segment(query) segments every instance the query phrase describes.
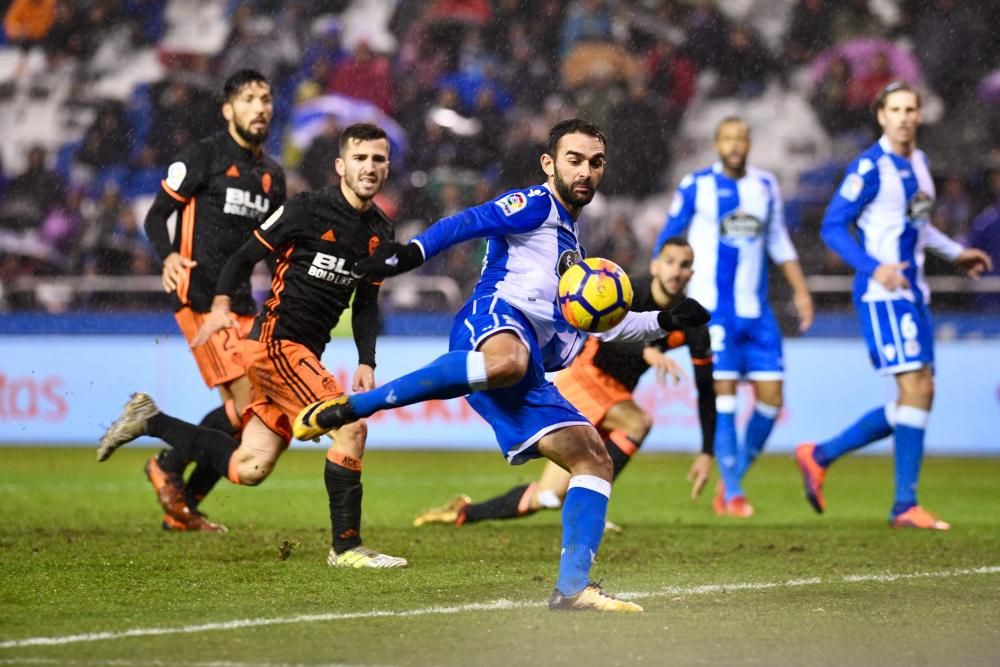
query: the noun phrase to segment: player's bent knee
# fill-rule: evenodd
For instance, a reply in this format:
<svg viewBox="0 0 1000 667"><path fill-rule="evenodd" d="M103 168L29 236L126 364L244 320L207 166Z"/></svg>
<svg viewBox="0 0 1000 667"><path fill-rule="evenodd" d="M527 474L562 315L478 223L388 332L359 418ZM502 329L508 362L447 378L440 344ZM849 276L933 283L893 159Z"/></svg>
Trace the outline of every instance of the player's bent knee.
<svg viewBox="0 0 1000 667"><path fill-rule="evenodd" d="M274 467L273 462L266 462L258 460L249 460L241 463L238 470L239 478L239 484L246 486L256 486L262 483L270 474Z"/></svg>

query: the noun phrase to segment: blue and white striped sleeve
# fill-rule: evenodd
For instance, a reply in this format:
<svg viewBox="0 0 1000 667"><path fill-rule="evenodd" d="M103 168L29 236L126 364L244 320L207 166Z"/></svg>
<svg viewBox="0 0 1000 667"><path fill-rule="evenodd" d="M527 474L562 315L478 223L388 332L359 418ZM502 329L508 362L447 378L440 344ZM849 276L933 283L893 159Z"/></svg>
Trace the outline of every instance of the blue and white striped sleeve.
<svg viewBox="0 0 1000 667"><path fill-rule="evenodd" d="M688 174L682 179L673 195L668 217L653 247L653 258L657 257L666 241L674 237L683 235L689 226L694 215L696 194L696 184L693 174Z"/></svg>
<svg viewBox="0 0 1000 667"><path fill-rule="evenodd" d="M441 219L410 241L419 246L426 260L454 245L475 238L493 237L526 232L539 227L548 219L553 204L545 191L533 190L529 193L522 191L513 191L494 200Z"/></svg>
<svg viewBox="0 0 1000 667"><path fill-rule="evenodd" d="M767 234L767 250L770 257L776 264L780 265L786 262L798 260L798 254L790 238L785 221L783 201L777 181L773 178L766 179L767 186L771 193L771 211Z"/></svg>
<svg viewBox="0 0 1000 667"><path fill-rule="evenodd" d="M855 224L865 208L877 195L879 188L879 174L875 164L870 158L862 157L850 166L840 187L828 206L821 227L821 236L825 244L857 271L870 274L879 266L880 262L869 255L858 241L851 233L850 226Z"/></svg>

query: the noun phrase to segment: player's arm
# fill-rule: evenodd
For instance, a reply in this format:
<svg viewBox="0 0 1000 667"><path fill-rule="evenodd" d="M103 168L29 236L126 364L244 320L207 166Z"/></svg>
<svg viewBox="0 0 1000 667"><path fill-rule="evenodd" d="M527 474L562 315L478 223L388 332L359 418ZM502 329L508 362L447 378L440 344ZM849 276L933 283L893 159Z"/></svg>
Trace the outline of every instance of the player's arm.
<svg viewBox="0 0 1000 667"><path fill-rule="evenodd" d="M769 178L768 185L771 191L771 205L767 233L767 249L770 259L780 267L793 293L793 301L799 320L799 331L804 332L810 328L814 317L814 306L796 250L790 238L785 221L783 200L777 182Z"/></svg>
<svg viewBox="0 0 1000 667"><path fill-rule="evenodd" d="M167 293L175 291L186 271L197 264L193 259L181 256L179 250L183 229L183 220L178 218L174 240L170 239L167 223L170 217L175 214L179 215L189 204L190 200L207 179L209 157L201 144L193 144L181 152L175 161L168 167L166 176L161 182L161 187L144 221L144 229L152 247L162 261L162 285Z"/></svg>
<svg viewBox="0 0 1000 667"><path fill-rule="evenodd" d="M702 445L701 452L691 466L687 478L692 484L692 499L697 499L707 483L711 469L714 452L714 444L717 418L715 385L713 379L713 360L710 335L707 326L703 325L686 331L686 337L692 362L694 367L695 383L698 396L698 412L702 435Z"/></svg>
<svg viewBox="0 0 1000 667"><path fill-rule="evenodd" d="M867 253L865 249L851 233L851 226L855 224L866 206L876 197L879 187L879 178L877 169L870 159L862 158L851 165L839 189L828 206L821 225L821 237L825 244L857 272L874 276L880 265L879 261Z"/></svg>
<svg viewBox="0 0 1000 667"><path fill-rule="evenodd" d="M523 193L514 193L520 195L525 203L519 209L512 205L510 199L514 194L506 195L498 199L460 212L437 221L407 244L383 243L372 256L358 262L354 270L356 274L372 277L390 277L416 268L435 255L455 245L472 239L528 232L541 226L547 218L552 204L547 194L529 197Z"/></svg>
<svg viewBox="0 0 1000 667"><path fill-rule="evenodd" d="M953 240L930 223L922 225L922 235L925 248L945 260L953 263L970 277L977 280L983 273L993 270L993 263L989 255L977 248L964 246Z"/></svg>
<svg viewBox="0 0 1000 667"><path fill-rule="evenodd" d="M256 264L273 253L288 241L293 227L290 223L278 224L283 219L296 216L298 210L297 203L290 203L277 209L227 261L220 273L216 286L216 292L210 312L206 315L202 325L192 342L192 348L206 343L214 333L226 328L232 328L236 324L230 311L232 295L236 293L240 286L248 282Z"/></svg>
<svg viewBox="0 0 1000 667"><path fill-rule="evenodd" d="M358 353L358 367L354 376L352 391L368 391L375 388L374 376L376 343L379 325L378 296L381 285L362 280L357 286L352 303L352 331Z"/></svg>
<svg viewBox="0 0 1000 667"><path fill-rule="evenodd" d="M673 331L677 331L706 324L711 318L710 313L694 299L685 298L667 311L629 311L619 324L605 332L592 334L601 341L636 342L636 341L653 342L666 336Z"/></svg>
<svg viewBox="0 0 1000 667"><path fill-rule="evenodd" d="M696 190L694 177L689 174L683 178L673 196L668 217L653 246L653 258L657 257L666 241L674 237L684 235L694 215Z"/></svg>

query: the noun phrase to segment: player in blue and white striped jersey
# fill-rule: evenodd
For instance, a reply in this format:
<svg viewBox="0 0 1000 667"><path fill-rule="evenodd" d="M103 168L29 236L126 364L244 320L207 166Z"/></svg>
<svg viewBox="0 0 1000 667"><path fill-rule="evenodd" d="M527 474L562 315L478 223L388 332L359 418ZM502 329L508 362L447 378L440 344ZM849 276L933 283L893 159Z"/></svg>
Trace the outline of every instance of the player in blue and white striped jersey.
<svg viewBox="0 0 1000 667"><path fill-rule="evenodd" d="M497 199L440 220L407 244L387 243L355 265L355 273L375 278L394 275L412 269L449 247L474 238L489 239L483 272L473 294L454 320L449 351L426 366L371 391L355 394L343 401L323 401L306 408L295 421L296 437L311 438L378 411L427 400L464 396L493 429L506 459L514 465L543 455L572 474L563 506L563 538L558 579L548 606L552 609L586 609L604 611L642 611L639 605L612 597L588 579L601 540L612 477L612 464L597 430L545 379L545 372L565 368L581 350L584 336L565 321L556 302L559 275L584 255L577 236L576 218L593 197L606 167L606 143L603 133L591 123L576 119L559 122L550 132L546 153L541 156L541 166L547 177L545 184L507 193ZM707 323L709 314L693 300L687 298L667 312L629 312L621 324L600 336L603 340L650 341L662 338L667 332Z"/></svg>
<svg viewBox="0 0 1000 667"><path fill-rule="evenodd" d="M853 297L873 364L879 373L896 377L898 399L870 411L836 437L820 444L806 443L796 449L796 460L803 474L807 499L818 513L826 509L822 489L827 467L843 454L894 434L895 502L889 516L890 526L945 530L951 527L919 506L916 492L923 455L924 435L933 399L933 332L929 309L930 295L923 273L925 249L945 258L975 278L992 266L989 256L977 249L963 247L929 224L936 194L926 155L916 147L917 131L922 118L919 93L904 82L890 83L877 98L877 119L883 130L882 138L855 159L827 210L822 227L822 239L856 271Z"/></svg>
<svg viewBox="0 0 1000 667"><path fill-rule="evenodd" d="M801 267L785 226L782 200L775 175L746 164L751 142L749 128L740 117L727 117L718 124L714 141L720 160L710 167L685 176L675 192L668 219L654 246L654 258L667 239L686 235L695 255L694 274L687 292L712 312L711 336L715 362L714 373L717 402L716 459L722 480L712 506L717 514L744 517L754 514L742 488L742 481L751 464L762 451L783 403L783 362L780 330L767 299L768 258L780 267L792 290L802 332L810 327L813 317L813 305ZM752 382L756 404L741 445L738 441L735 422L737 382L744 378Z"/></svg>

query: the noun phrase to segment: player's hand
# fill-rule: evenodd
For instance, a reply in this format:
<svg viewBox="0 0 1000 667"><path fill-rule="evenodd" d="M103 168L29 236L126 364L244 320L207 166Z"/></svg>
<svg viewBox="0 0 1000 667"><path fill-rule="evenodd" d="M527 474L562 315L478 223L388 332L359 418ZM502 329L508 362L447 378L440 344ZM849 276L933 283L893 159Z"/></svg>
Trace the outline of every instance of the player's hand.
<svg viewBox="0 0 1000 667"><path fill-rule="evenodd" d="M793 294L793 301L799 320L799 329L800 333L806 332L811 326L814 320L814 307L811 295L808 291Z"/></svg>
<svg viewBox="0 0 1000 667"><path fill-rule="evenodd" d="M908 289L910 285L909 281L902 272L909 267L909 262L886 263L879 265L871 277L888 290L893 292L897 289Z"/></svg>
<svg viewBox="0 0 1000 667"><path fill-rule="evenodd" d="M967 248L963 250L955 261L956 266L972 279L979 279L983 273L993 271L993 263L991 257L983 251L977 248Z"/></svg>
<svg viewBox="0 0 1000 667"><path fill-rule="evenodd" d="M651 368L655 369L657 382L665 385L670 377L675 384L687 379L687 375L682 366L675 360L654 347L647 347L643 349L643 359Z"/></svg>
<svg viewBox="0 0 1000 667"><path fill-rule="evenodd" d="M375 384L374 371L372 367L361 363L356 370L353 378L352 389L353 392L364 392L369 391L375 388Z"/></svg>
<svg viewBox="0 0 1000 667"><path fill-rule="evenodd" d="M692 500L697 500L700 496L708 481L712 466L712 456L703 453L698 456L693 463L687 475L687 480L692 483L692 489L691 496Z"/></svg>
<svg viewBox="0 0 1000 667"><path fill-rule="evenodd" d="M176 252L172 252L166 258L163 263L162 276L162 284L165 292L170 293L175 291L183 278L187 269L197 266L197 261L182 256Z"/></svg>
<svg viewBox="0 0 1000 667"><path fill-rule="evenodd" d="M424 256L418 245L413 243L403 245L396 242L387 242L380 245L371 256L360 260L355 263L352 273L358 277L382 278L394 276L411 270L421 265L424 261Z"/></svg>
<svg viewBox="0 0 1000 667"><path fill-rule="evenodd" d="M682 301L668 310L662 311L658 314L658 322L660 327L666 331L680 330L702 325L710 321L711 315L700 303L690 298L684 298Z"/></svg>
<svg viewBox="0 0 1000 667"><path fill-rule="evenodd" d="M207 343L215 333L224 329L237 327L237 323L229 309L230 299L226 296L216 296L211 309L206 315L200 328L191 343L192 349Z"/></svg>

